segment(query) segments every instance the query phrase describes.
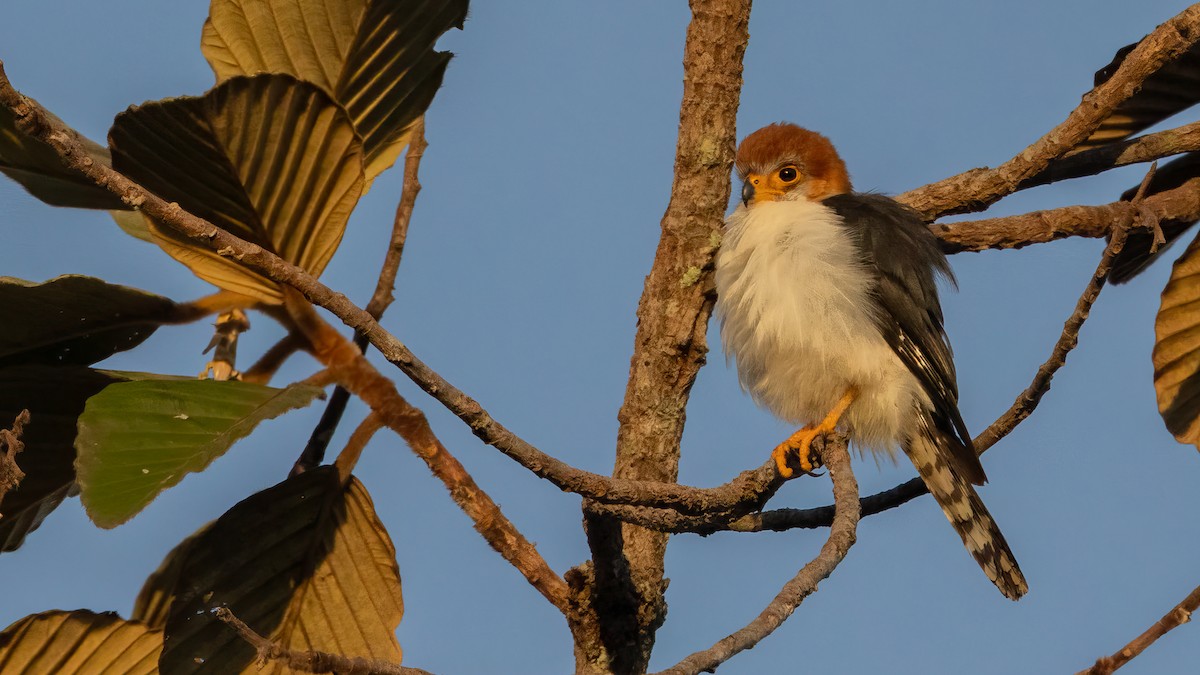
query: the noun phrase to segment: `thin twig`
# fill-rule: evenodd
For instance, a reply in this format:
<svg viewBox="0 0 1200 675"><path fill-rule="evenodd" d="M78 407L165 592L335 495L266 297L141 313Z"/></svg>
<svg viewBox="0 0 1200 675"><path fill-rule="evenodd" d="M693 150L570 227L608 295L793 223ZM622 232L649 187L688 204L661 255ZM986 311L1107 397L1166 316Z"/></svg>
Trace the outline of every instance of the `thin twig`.
<svg viewBox="0 0 1200 675"><path fill-rule="evenodd" d="M1131 202L1124 221L1118 223L1096 269L1078 300L1048 358L1037 370L1030 385L1019 395L1010 407L973 440L978 453L984 452L1010 433L1034 411L1049 388L1054 375L1065 364L1067 356L1077 345L1080 330L1090 314L1090 310L1104 286L1113 262L1122 249L1134 218L1153 220L1154 214L1144 209L1144 193L1155 170L1153 165L1143 181L1139 195ZM619 506L602 508L616 517L650 528L673 533L689 532L707 534L718 531L756 532L765 530L780 531L830 526L836 509L830 505L807 509L778 509L760 513L749 513L722 520L722 513L707 513L698 516L660 509L630 508ZM920 478L915 478L888 490L861 499L862 516L873 515L899 506L929 492ZM1152 228L1152 223L1142 222L1135 225Z"/></svg>
<svg viewBox="0 0 1200 675"><path fill-rule="evenodd" d="M1109 675L1130 661L1168 632L1189 621L1193 612L1200 608L1200 587L1196 587L1187 597L1140 635L1114 654L1098 659L1093 666L1076 674L1078 675Z"/></svg>
<svg viewBox="0 0 1200 675"><path fill-rule="evenodd" d="M1145 79L1188 50L1200 39L1200 5L1192 5L1159 26L1133 49L1110 79L1088 93L1066 119L1035 142L995 169L974 169L900 195L896 199L915 208L929 221L946 214L979 211L1012 192L1023 182L1039 174L1055 159L1061 157L1084 141L1119 105L1138 91Z"/></svg>
<svg viewBox="0 0 1200 675"><path fill-rule="evenodd" d="M364 448L374 435L384 425L379 416L372 412L366 417L352 433L346 444L334 462L343 483L349 479L359 459Z"/></svg>
<svg viewBox="0 0 1200 675"><path fill-rule="evenodd" d="M366 308L367 312L378 320L394 300L393 292L398 271L405 247L410 224L416 200L422 188L419 178L420 164L428 145L425 135L424 117L420 117L415 123L412 129L405 161L402 192L395 214L390 242L374 293Z"/></svg>
<svg viewBox="0 0 1200 675"><path fill-rule="evenodd" d="M704 672L712 672L739 652L752 648L782 624L808 596L816 591L820 582L829 577L845 557L856 539L856 529L860 518L858 485L852 472L850 456L845 446L840 444L828 444L820 452L832 479L836 513L829 536L816 558L804 566L794 578L787 582L779 593L761 613L745 627L719 641L709 649L690 655L674 666L663 671L657 675L694 675Z"/></svg>
<svg viewBox="0 0 1200 675"><path fill-rule="evenodd" d="M751 0L690 0L691 19L686 30L683 53L683 85L670 198L660 223L660 240L636 310L637 320L625 397L617 416L619 422L613 478L676 483L681 441L690 391L707 354L707 322L715 301L713 265L731 189L730 176L736 141L736 123L751 8ZM639 601L633 615L601 617L616 623L634 621L633 631L610 638L629 646L612 655L618 661L607 665L617 671L644 672L654 641L654 634L666 615L664 565L667 537L661 533L629 526L608 518L589 518L588 532L594 566L615 571L606 577L614 583L593 590L602 596L635 594ZM602 542L618 542L621 549ZM597 653L587 656L596 663Z"/></svg>
<svg viewBox="0 0 1200 675"><path fill-rule="evenodd" d="M366 308L367 313L378 321L394 299L394 285L405 246L416 199L422 187L419 181L419 169L421 160L428 145L424 132L424 118L422 115L413 125L406 154L401 195L394 218L391 237L375 290ZM332 393L324 411L301 454L290 471L292 476L319 465L323 461L325 452L349 401L349 392L339 386ZM355 344L364 352L369 342L366 336L360 333L355 336Z"/></svg>
<svg viewBox="0 0 1200 675"><path fill-rule="evenodd" d="M1038 369L1031 383L1005 412L974 439L974 447L981 454L1010 433L1032 413L1050 387L1053 377L1065 363L1068 354L1077 345L1080 329L1089 316L1091 308L1104 287L1113 262L1122 249L1135 217L1154 217L1141 208L1146 187L1155 170L1153 164L1142 184L1139 196L1132 201L1126 219L1118 222L1095 270L1078 300L1048 358ZM825 526L829 523L831 509L827 506L813 509L786 509L743 517L737 524L736 531L752 532L764 529L779 530ZM863 499L863 514L868 515L894 508L928 492L919 477L886 491Z"/></svg>
<svg viewBox="0 0 1200 675"><path fill-rule="evenodd" d="M419 360L400 340L383 328L371 315L300 268L256 244L244 240L182 209L178 204L169 203L108 166L92 160L68 128L53 120L41 107L12 88L0 60L0 102L14 112L18 128L53 147L68 168L77 171L175 231L303 295L310 302L331 312L348 326L367 336L372 346L425 391L468 425L477 437L561 489L607 503L622 503L674 508L693 513L726 509L778 487L778 477L771 460L717 488L698 488L646 481L619 479L579 470L536 448L492 418L481 405Z"/></svg>
<svg viewBox="0 0 1200 675"><path fill-rule="evenodd" d="M360 657L351 657L316 651L302 651L289 649L260 635L237 617L226 607L217 607L214 612L216 617L227 625L256 650L259 668L271 661L279 661L290 668L309 673L336 673L340 675L432 675L427 671L379 660Z"/></svg>
<svg viewBox="0 0 1200 675"><path fill-rule="evenodd" d="M29 423L31 415L29 409L23 409L16 417L10 429L0 429L0 503L7 493L18 486L25 476L16 461L16 457L24 448L24 444L21 439L25 424Z"/></svg>
<svg viewBox="0 0 1200 675"><path fill-rule="evenodd" d="M242 381L262 384L266 384L286 361L290 357L298 351L302 350L304 345L303 339L289 333L270 348L248 369L242 372Z"/></svg>
<svg viewBox="0 0 1200 675"><path fill-rule="evenodd" d="M366 312L298 267L260 247L235 236L159 198L110 167L92 161L69 129L52 120L41 107L18 93L11 85L0 61L0 103L13 110L19 128L55 148L66 166L81 173L167 226L281 284L296 289L313 304L325 308L349 326L366 335L383 356L471 428L477 437L559 488L604 503L665 507L692 514L729 510L746 501L754 501L780 485L771 461L716 488L695 488L682 485L618 479L580 470L544 453L493 419L480 404L433 371ZM1153 210L1156 217L1179 217L1151 208L1160 197L1180 192L1182 188L1146 199L1143 208Z"/></svg>

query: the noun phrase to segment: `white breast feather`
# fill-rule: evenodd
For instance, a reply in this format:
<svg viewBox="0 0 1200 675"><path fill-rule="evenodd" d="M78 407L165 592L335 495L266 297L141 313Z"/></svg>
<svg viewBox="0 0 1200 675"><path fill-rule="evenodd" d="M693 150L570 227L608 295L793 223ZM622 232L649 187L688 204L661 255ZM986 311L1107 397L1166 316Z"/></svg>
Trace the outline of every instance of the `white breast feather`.
<svg viewBox="0 0 1200 675"><path fill-rule="evenodd" d="M740 206L729 217L716 265L717 314L721 321L721 339L727 358L735 359L741 384L757 402L779 417L794 424L819 423L851 385L859 388L859 396L843 418L843 426L859 447L892 453L914 430L914 402L930 406L917 381L884 340L875 322L871 277L858 256L856 246L835 212L819 203L800 200L759 203L752 208Z"/></svg>

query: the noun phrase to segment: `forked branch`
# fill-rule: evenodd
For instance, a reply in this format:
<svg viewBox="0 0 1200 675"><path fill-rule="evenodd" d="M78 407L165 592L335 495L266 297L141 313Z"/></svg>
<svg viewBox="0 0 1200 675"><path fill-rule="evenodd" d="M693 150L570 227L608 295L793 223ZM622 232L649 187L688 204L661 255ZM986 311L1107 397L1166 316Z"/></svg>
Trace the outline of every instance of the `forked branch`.
<svg viewBox="0 0 1200 675"><path fill-rule="evenodd" d="M835 514L829 536L818 555L801 569L793 579L789 580L766 608L746 626L721 640L708 649L688 656L676 665L661 672L656 675L696 675L703 672L712 672L720 665L741 651L752 648L782 624L808 596L816 591L819 583L830 576L844 558L856 540L856 529L860 518L858 485L852 472L849 454L844 444L829 444L821 450L822 458L832 477L835 508Z"/></svg>
<svg viewBox="0 0 1200 675"><path fill-rule="evenodd" d="M902 194L896 199L915 208L929 221L946 214L980 211L1016 190L1021 183L1043 172L1052 161L1061 157L1084 141L1118 105L1136 93L1146 79L1200 41L1200 4L1191 6L1159 26L1128 55L1111 78L1088 93L1066 119L1031 145L995 169L974 169Z"/></svg>

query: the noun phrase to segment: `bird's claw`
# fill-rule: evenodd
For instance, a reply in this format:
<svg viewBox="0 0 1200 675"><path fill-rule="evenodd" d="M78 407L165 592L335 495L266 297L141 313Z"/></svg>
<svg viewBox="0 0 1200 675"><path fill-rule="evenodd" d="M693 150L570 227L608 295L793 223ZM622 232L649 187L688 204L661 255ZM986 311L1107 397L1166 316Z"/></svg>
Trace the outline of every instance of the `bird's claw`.
<svg viewBox="0 0 1200 675"><path fill-rule="evenodd" d="M774 449L772 455L779 473L784 479L793 477L797 468L803 475L816 476L815 470L823 465L820 454L812 448L812 441L823 432L816 429L802 428Z"/></svg>

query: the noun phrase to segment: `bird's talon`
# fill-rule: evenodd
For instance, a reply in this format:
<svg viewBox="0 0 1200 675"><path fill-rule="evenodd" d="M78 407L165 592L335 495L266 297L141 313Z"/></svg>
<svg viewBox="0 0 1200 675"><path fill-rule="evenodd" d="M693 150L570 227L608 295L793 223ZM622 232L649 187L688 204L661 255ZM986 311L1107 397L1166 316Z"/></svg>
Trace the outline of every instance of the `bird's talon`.
<svg viewBox="0 0 1200 675"><path fill-rule="evenodd" d="M774 460L779 474L783 478L788 479L792 477L794 473L793 469L788 465L789 454L792 449L787 442L785 442L776 447L771 455Z"/></svg>

